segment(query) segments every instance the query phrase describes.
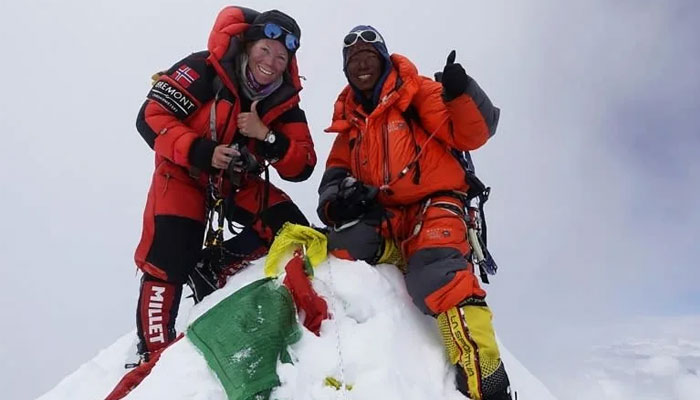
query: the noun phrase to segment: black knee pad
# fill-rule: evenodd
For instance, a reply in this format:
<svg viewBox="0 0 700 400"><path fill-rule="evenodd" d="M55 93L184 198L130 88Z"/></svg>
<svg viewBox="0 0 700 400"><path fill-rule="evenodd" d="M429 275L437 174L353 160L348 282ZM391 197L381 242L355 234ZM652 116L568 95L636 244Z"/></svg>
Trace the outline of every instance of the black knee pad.
<svg viewBox="0 0 700 400"><path fill-rule="evenodd" d="M428 296L450 282L458 271L463 270L467 267L468 263L462 254L454 248L446 247L442 248L425 248L417 251L409 258L405 279L408 292L416 306L425 314L432 315L432 311L426 305L425 300Z"/></svg>
<svg viewBox="0 0 700 400"><path fill-rule="evenodd" d="M298 207L292 201L284 201L268 208L263 212L261 216L263 223L271 229L275 235L283 225L287 222L300 225L309 226L309 223L307 219Z"/></svg>
<svg viewBox="0 0 700 400"><path fill-rule="evenodd" d="M346 250L350 256L356 260L361 260L374 265L381 255L382 245L384 241L379 231L379 226L373 221L358 220L355 224L339 230L331 229L328 236L328 251Z"/></svg>
<svg viewBox="0 0 700 400"><path fill-rule="evenodd" d="M155 217L155 227L153 240L146 261L157 267L167 274L167 282L181 285L186 282L187 278L194 268L195 264L199 261L205 227L204 223L188 218L169 215L160 215Z"/></svg>

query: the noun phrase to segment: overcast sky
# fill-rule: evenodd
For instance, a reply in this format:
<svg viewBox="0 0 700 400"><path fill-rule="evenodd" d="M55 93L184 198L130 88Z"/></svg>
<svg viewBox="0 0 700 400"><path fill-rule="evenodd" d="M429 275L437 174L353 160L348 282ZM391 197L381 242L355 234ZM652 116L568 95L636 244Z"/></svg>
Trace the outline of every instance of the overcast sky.
<svg viewBox="0 0 700 400"><path fill-rule="evenodd" d="M501 269L488 288L500 339L525 365L553 387L561 374L575 375L576 357L587 352L593 329L635 316L697 314L699 305L700 171L700 34L694 26L700 19L700 6L691 1L620 0L558 1L370 1L316 2L296 0L246 3L259 10L278 8L294 16L303 29L298 55L301 74L306 77L302 98L319 156L320 163L309 182L283 186L314 222L315 193L333 137L322 132L330 121L333 102L344 84L340 44L345 33L356 24L372 24L384 34L389 50L409 56L426 76L441 68L450 49L502 110L498 134L474 155L480 177L494 188L487 209L491 249ZM149 88L150 74L168 67L191 52L204 49L215 15L226 3L218 1L76 1L5 1L0 8L0 77L3 89L0 99L0 161L1 203L0 264L1 278L0 380L5 399L35 398L134 326L138 282L132 253L140 237L142 213L153 167L153 154L134 129L135 116Z"/></svg>

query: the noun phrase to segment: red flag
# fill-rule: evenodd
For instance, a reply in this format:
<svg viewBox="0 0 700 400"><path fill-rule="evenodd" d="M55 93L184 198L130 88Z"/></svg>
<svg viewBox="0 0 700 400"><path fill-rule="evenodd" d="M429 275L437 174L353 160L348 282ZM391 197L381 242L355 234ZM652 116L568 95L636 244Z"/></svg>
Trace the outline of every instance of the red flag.
<svg viewBox="0 0 700 400"><path fill-rule="evenodd" d="M298 310L303 310L305 314L303 325L317 336L320 335L321 322L329 317L327 304L325 300L317 294L311 285L309 278L304 271L304 259L299 255L295 255L289 262L285 269L287 274L284 280L284 285L289 289Z"/></svg>
<svg viewBox="0 0 700 400"><path fill-rule="evenodd" d="M153 368L166 348L180 340L185 335L181 333L176 339L171 342L165 347L151 354L149 361L142 363L132 370L125 374L125 375L118 383L111 393L107 396L105 400L118 400L123 398L141 383L151 372Z"/></svg>

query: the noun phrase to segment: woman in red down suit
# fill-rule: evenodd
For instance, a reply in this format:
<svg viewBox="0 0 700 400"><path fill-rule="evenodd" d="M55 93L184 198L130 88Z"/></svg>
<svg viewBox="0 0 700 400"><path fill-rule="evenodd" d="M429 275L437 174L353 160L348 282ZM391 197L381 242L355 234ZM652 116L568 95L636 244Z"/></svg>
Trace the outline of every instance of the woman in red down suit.
<svg viewBox="0 0 700 400"><path fill-rule="evenodd" d="M137 310L138 351L143 361L175 339L175 323L183 284L187 282L194 288L196 300L214 289L199 293L203 286L196 283L202 272L194 269L200 258L207 219L209 195L226 199L226 217L244 227L229 249L232 253L247 254L264 251L279 228L287 221L307 225L308 221L288 196L261 176L264 163L272 166L284 180L301 182L310 176L316 163L316 157L305 115L299 104L301 87L295 54L299 47L300 29L293 18L277 10L260 13L247 8L230 6L220 11L209 38L207 51L190 54L161 75L150 91L137 119L137 129L155 152L155 170L145 210L142 236L135 255L136 264L143 272Z"/></svg>

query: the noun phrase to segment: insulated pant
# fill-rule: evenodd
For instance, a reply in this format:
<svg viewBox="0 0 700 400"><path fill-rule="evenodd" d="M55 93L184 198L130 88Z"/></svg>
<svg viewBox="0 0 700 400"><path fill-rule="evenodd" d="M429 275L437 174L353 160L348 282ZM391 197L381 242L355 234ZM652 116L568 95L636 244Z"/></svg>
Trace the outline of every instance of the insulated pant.
<svg viewBox="0 0 700 400"><path fill-rule="evenodd" d="M138 353L146 356L146 357L164 347L175 339L175 322L178 312L182 289L182 284L168 283L144 273L141 280L140 292L137 309L137 317Z"/></svg>
<svg viewBox="0 0 700 400"><path fill-rule="evenodd" d="M144 212L142 236L135 253L136 264L144 273L137 310L137 333L141 342L140 349L141 353L154 351L163 347L174 338L174 326L183 285L201 257L206 221L205 188L197 181L191 178L183 168L164 162L155 171ZM285 221L308 225L306 218L286 194L270 183L266 190L264 181L258 178L245 180L243 186L227 200L228 218L252 229L263 242L268 244ZM168 311L163 316L154 318L156 308ZM165 333L163 342L158 335L161 331Z"/></svg>
<svg viewBox="0 0 700 400"><path fill-rule="evenodd" d="M508 390L508 379L502 364L495 338L490 311L485 301L486 293L480 286L472 265L466 258L471 250L468 242L462 200L449 195L437 195L424 202L404 207L386 207L385 212L386 218L382 221L373 216L338 231L331 231L329 238L329 251L338 257L368 261L379 259L384 251L382 246L395 240L407 262L405 277L407 289L417 307L426 314L436 316L450 360L458 369L458 388L473 399L494 399Z"/></svg>
<svg viewBox="0 0 700 400"><path fill-rule="evenodd" d="M206 210L205 189L200 182L190 177L185 169L164 161L159 165L154 174L144 213L142 235L135 254L135 262L142 271L167 282L184 283L193 267L200 257L206 224ZM255 177L246 180L236 193L227 198L228 218L243 225L252 227L263 240L267 242L273 238L276 231L284 222L289 221L308 225L307 220L286 194L269 182L267 190L264 180Z"/></svg>

